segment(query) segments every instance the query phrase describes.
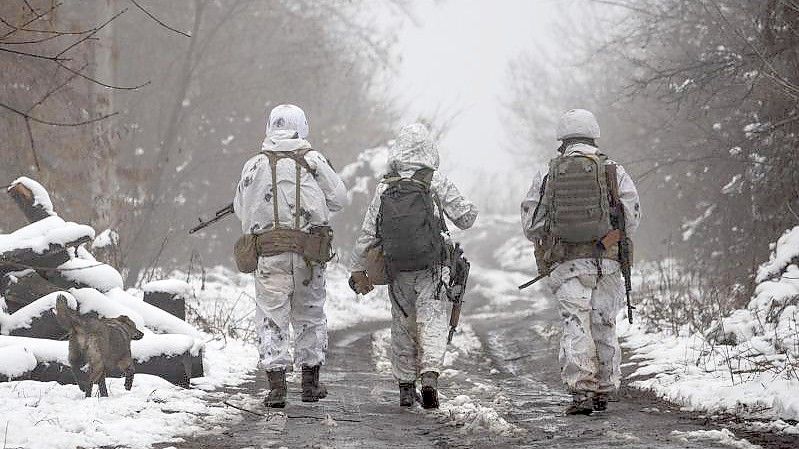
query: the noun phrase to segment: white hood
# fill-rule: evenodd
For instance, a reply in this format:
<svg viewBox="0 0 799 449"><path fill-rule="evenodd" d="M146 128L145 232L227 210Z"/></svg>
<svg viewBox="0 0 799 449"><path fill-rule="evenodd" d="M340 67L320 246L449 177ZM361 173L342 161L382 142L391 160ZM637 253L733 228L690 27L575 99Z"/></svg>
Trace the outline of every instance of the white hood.
<svg viewBox="0 0 799 449"><path fill-rule="evenodd" d="M396 140L389 150L389 155L388 159L390 168L399 171L415 170L426 167L438 170L439 164L439 157L437 145L432 136L429 129L423 124L419 123L414 123L403 127L400 131Z"/></svg>
<svg viewBox="0 0 799 449"><path fill-rule="evenodd" d="M309 134L309 126L304 111L297 106L289 104L283 104L275 107L270 113L266 128L266 135L269 137L275 137L279 139L284 139L293 137L297 137L301 139L306 139Z"/></svg>

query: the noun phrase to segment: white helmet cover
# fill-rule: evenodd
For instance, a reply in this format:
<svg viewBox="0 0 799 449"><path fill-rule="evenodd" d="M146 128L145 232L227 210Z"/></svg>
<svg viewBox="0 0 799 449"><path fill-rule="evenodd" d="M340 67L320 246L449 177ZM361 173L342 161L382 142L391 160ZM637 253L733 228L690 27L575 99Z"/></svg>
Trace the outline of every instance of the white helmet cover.
<svg viewBox="0 0 799 449"><path fill-rule="evenodd" d="M600 127L595 117L590 111L583 109L573 109L564 113L560 118L557 125L556 134L557 140L564 140L570 138L583 138L598 139L600 136Z"/></svg>
<svg viewBox="0 0 799 449"><path fill-rule="evenodd" d="M309 126L304 111L297 106L290 104L281 104L272 109L266 128L266 135L271 137L280 131L295 131L300 139L307 139L309 132Z"/></svg>

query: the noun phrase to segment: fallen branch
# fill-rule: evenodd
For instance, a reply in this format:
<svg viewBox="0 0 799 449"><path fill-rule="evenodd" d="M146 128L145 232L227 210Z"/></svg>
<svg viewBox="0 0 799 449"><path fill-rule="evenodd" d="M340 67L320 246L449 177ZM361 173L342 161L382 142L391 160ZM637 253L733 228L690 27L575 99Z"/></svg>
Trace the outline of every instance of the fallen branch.
<svg viewBox="0 0 799 449"><path fill-rule="evenodd" d="M227 401L224 401L223 404L242 411L255 415L263 417L280 416L284 416L289 419L307 419L326 420L328 417L322 417L310 415L299 415L279 414L281 413L273 414L266 414L242 407L233 404ZM363 422L360 420L349 419L343 418L334 418L330 417L335 421L348 422L358 423Z"/></svg>

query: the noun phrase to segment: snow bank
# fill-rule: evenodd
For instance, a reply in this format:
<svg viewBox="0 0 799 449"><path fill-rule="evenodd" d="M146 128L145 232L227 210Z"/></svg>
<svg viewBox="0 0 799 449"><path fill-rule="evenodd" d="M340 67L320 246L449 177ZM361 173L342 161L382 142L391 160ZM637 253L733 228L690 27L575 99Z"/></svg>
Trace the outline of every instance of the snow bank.
<svg viewBox="0 0 799 449"><path fill-rule="evenodd" d="M7 346L5 347L0 347L0 372L0 376L4 376L7 378L13 378L18 377L35 369L37 362L36 357L26 348L19 346Z"/></svg>
<svg viewBox="0 0 799 449"><path fill-rule="evenodd" d="M725 428L721 430L701 430L688 432L674 431L670 434L672 438L684 443L699 442L715 443L738 449L758 449L762 446L755 445L744 439L738 439L732 432Z"/></svg>
<svg viewBox="0 0 799 449"><path fill-rule="evenodd" d="M47 190L38 182L26 177L20 177L11 183L8 189L9 191L16 185L21 184L31 191L33 195L33 206L39 206L50 215L55 215L53 206Z"/></svg>
<svg viewBox="0 0 799 449"><path fill-rule="evenodd" d="M0 253L20 249L29 248L40 254L47 250L51 244L64 245L69 242L78 240L83 237L93 238L95 234L93 229L89 226L64 221L59 217L54 215L25 226L9 234L0 234Z"/></svg>
<svg viewBox="0 0 799 449"><path fill-rule="evenodd" d="M208 393L193 389L181 389L156 376L137 374L131 391L124 390L123 379L111 378L107 380L110 397L83 399L83 393L74 385L59 385L54 382L19 381L0 384L0 428L7 429L5 445L10 448L58 449L80 447L121 447L146 448L157 442L180 441L174 438L175 433L193 434L229 421L234 413L228 408L207 406Z"/></svg>
<svg viewBox="0 0 799 449"><path fill-rule="evenodd" d="M799 262L799 225L791 229L786 231L773 246L773 251L768 262L764 263L758 270L756 281L761 282L776 276L786 269L789 264Z"/></svg>

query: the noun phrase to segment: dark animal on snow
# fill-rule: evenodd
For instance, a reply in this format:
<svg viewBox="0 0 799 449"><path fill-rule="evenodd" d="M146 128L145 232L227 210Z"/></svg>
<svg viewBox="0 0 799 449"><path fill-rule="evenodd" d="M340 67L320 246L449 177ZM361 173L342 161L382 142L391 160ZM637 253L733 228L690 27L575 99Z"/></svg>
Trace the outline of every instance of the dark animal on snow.
<svg viewBox="0 0 799 449"><path fill-rule="evenodd" d="M69 332L69 362L77 384L87 397L91 396L93 384L97 384L101 396L107 397L108 393L105 378L115 370L119 370L124 373L126 390L131 390L135 371L131 351L131 340L141 340L143 334L129 317L123 315L115 318L107 318L90 315L82 315L67 306L67 298L60 294L56 302L56 314L58 322ZM83 370L84 365L88 367L87 371Z"/></svg>

